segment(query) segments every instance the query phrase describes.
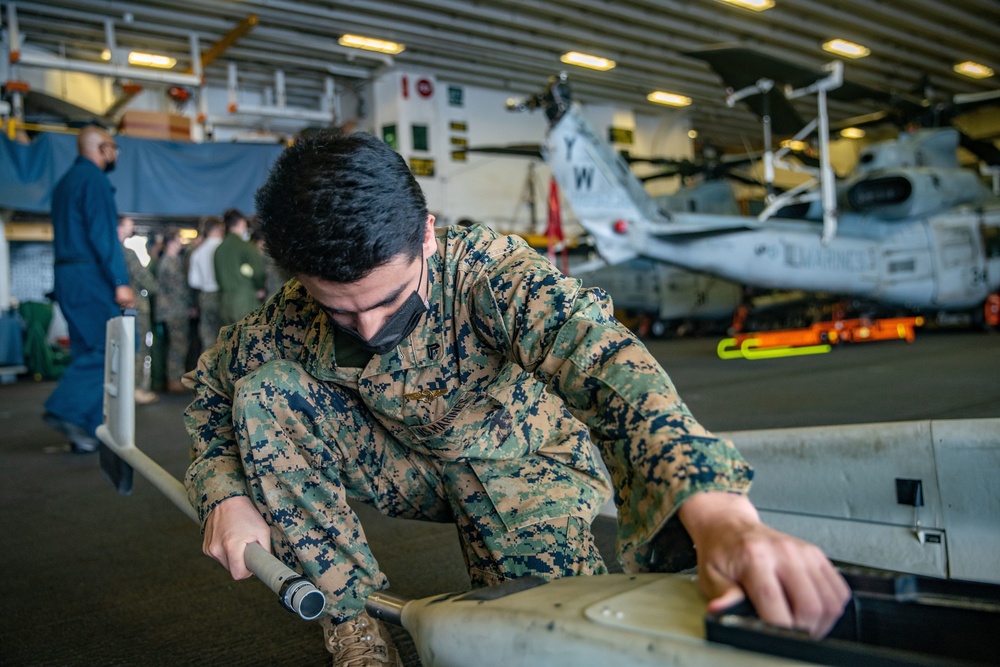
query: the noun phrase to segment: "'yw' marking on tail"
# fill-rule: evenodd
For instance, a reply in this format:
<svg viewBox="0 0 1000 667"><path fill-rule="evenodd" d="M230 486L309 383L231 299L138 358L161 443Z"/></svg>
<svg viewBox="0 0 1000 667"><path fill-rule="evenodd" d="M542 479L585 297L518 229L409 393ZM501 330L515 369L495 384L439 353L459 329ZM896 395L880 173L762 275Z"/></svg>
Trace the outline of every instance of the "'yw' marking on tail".
<svg viewBox="0 0 1000 667"><path fill-rule="evenodd" d="M572 150L576 140L576 137L567 136L563 138L566 146L566 157L567 161L572 161Z"/></svg>
<svg viewBox="0 0 1000 667"><path fill-rule="evenodd" d="M585 189L590 190L592 185L593 167L574 167L575 188L578 190Z"/></svg>

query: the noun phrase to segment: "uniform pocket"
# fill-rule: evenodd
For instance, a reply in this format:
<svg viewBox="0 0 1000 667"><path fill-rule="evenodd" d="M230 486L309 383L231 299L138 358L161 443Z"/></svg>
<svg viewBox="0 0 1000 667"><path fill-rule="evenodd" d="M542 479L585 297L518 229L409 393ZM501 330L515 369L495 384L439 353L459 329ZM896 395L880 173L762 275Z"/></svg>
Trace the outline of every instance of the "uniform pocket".
<svg viewBox="0 0 1000 667"><path fill-rule="evenodd" d="M508 531L517 530L537 522L564 516L580 517L589 523L605 504L610 496L610 486L602 476L597 478L544 456L534 455L518 459L493 461L476 460L470 463L498 515Z"/></svg>

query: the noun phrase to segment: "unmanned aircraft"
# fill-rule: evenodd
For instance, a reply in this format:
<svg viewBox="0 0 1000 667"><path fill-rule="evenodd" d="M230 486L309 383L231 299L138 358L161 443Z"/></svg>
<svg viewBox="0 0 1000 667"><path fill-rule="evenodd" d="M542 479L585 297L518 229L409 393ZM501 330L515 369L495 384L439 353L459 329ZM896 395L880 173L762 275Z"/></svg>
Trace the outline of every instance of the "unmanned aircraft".
<svg viewBox="0 0 1000 667"><path fill-rule="evenodd" d="M817 95L818 118L796 136L802 138L815 130L820 140L820 178L774 197L759 216L708 214L662 210L644 189L623 158L609 147L582 115L579 105L572 100L566 74L552 78L545 90L512 109L543 109L550 124L543 152L555 178L582 226L591 234L601 258L610 265L644 258L714 275L753 287L832 294L927 312L979 310L989 294L1000 289L1000 201L969 171L960 167L956 155L959 136L953 128L923 129L866 149L856 174L836 184L827 153L826 92L842 85L842 63L833 62L824 77L791 93Z"/></svg>

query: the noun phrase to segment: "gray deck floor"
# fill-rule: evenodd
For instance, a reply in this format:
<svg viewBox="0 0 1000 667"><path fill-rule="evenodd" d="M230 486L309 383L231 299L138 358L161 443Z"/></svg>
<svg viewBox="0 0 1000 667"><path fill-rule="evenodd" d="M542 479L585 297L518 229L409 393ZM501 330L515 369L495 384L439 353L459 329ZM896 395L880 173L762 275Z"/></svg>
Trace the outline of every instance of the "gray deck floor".
<svg viewBox="0 0 1000 667"><path fill-rule="evenodd" d="M201 554L199 529L141 478L129 498L116 495L99 471L97 457L66 454L61 438L41 421L42 404L54 384L24 381L0 387L0 557L7 573L0 581L0 665L329 665L316 624L306 624L279 608L271 593L256 581L233 582L217 564ZM649 342L649 348L667 369L692 412L708 428L718 431L854 423L1000 416L1000 336L977 332L919 332L915 343L888 342L849 346L818 356L756 361L717 359L714 338ZM468 587L453 527L383 519L360 507L373 547L399 595L421 596ZM187 397L165 395L158 404L138 408L137 445L178 477L185 469L188 447L181 417ZM606 526L598 526L602 549L613 549L613 536ZM407 664L419 664L411 654Z"/></svg>

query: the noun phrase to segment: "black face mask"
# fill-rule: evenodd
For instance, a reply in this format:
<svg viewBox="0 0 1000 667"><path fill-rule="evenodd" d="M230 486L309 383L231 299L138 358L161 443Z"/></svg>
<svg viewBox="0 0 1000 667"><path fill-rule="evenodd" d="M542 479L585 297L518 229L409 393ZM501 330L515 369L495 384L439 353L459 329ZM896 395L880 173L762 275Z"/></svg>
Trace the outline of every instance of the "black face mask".
<svg viewBox="0 0 1000 667"><path fill-rule="evenodd" d="M418 288L413 291L402 305L369 340L364 340L356 330L339 325L334 320L334 325L340 330L356 339L364 349L373 354L382 355L393 349L414 330L419 321L429 308L429 304L418 295L419 286L422 281L424 267L422 263L420 277L418 281ZM426 260L421 260L425 264Z"/></svg>
<svg viewBox="0 0 1000 667"><path fill-rule="evenodd" d="M103 169L104 173L108 174L114 171L116 166L116 160L106 163Z"/></svg>

